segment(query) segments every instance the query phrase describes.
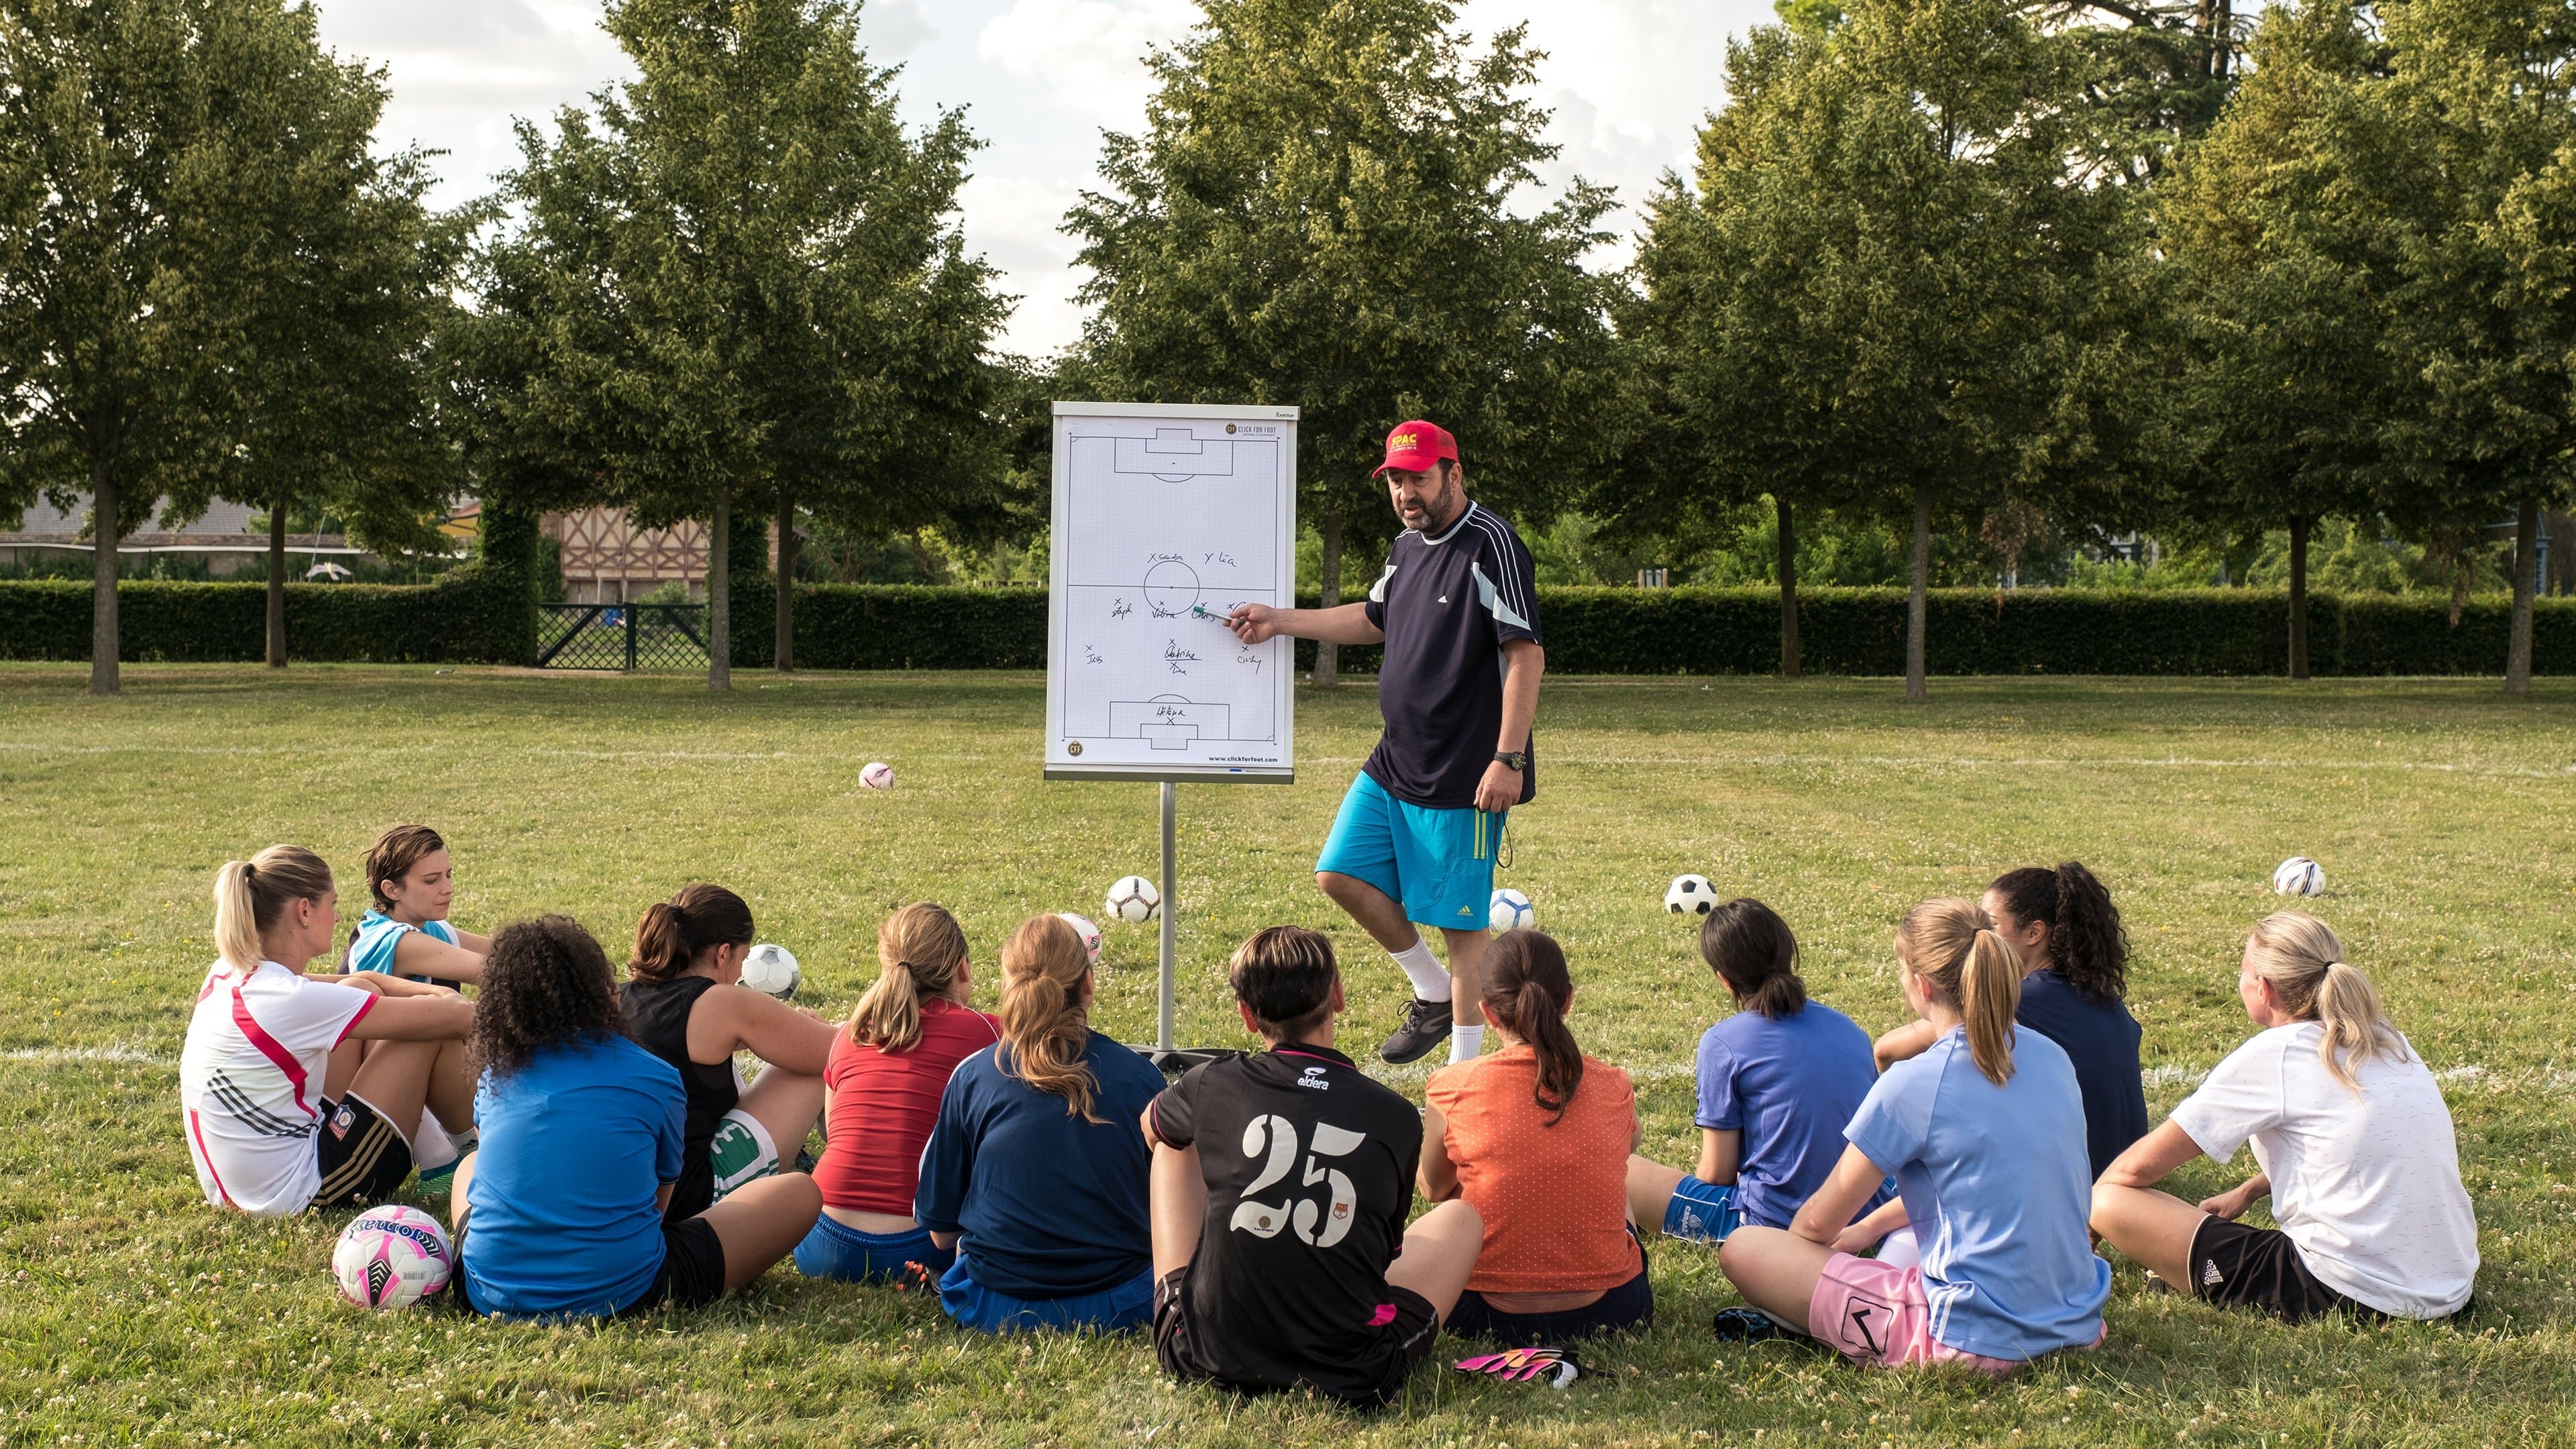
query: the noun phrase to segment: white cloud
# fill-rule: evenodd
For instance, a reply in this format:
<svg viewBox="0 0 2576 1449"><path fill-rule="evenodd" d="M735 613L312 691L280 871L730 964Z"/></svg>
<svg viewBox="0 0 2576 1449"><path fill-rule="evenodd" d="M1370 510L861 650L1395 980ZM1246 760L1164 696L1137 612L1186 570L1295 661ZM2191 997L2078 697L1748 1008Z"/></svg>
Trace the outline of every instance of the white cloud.
<svg viewBox="0 0 2576 1449"><path fill-rule="evenodd" d="M1197 5L1181 0L1016 0L1009 10L988 23L978 35L978 53L1012 76L1039 84L1055 100L1106 124L1125 126L1139 121L1152 83L1144 62L1149 47L1177 39L1201 17Z"/></svg>

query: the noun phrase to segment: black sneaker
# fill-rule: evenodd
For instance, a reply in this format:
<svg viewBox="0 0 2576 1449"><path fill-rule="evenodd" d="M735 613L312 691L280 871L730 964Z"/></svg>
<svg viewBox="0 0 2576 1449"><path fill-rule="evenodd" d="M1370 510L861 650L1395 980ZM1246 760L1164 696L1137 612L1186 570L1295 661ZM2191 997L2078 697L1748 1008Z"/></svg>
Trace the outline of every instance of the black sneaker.
<svg viewBox="0 0 2576 1449"><path fill-rule="evenodd" d="M1749 1343L1789 1336L1789 1332L1767 1315L1748 1307L1735 1307L1716 1311L1712 1325L1715 1336L1720 1342Z"/></svg>
<svg viewBox="0 0 2576 1449"><path fill-rule="evenodd" d="M1416 998L1409 1008L1404 1024L1390 1036L1380 1049L1381 1058L1392 1065L1410 1063L1426 1055L1452 1035L1452 1003Z"/></svg>

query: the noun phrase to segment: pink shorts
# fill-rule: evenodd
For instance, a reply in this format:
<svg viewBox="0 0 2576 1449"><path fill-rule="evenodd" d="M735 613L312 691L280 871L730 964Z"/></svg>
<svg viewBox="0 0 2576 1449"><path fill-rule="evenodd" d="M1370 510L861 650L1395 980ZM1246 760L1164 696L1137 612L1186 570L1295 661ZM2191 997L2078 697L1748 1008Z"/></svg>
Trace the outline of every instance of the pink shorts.
<svg viewBox="0 0 2576 1449"><path fill-rule="evenodd" d="M1900 1267L1839 1252L1829 1259L1812 1293L1808 1317L1812 1334L1856 1362L1896 1366L1920 1363L1957 1363L1999 1377L2017 1371L2023 1363L1965 1352L1940 1343L1930 1334L1928 1304L1920 1265Z"/></svg>

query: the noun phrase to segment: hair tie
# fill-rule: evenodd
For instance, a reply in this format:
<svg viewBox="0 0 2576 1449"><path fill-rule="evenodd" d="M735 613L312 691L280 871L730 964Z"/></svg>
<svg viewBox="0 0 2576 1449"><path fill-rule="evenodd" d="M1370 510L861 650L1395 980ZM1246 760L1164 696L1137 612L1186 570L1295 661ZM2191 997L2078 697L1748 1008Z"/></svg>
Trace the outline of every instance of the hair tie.
<svg viewBox="0 0 2576 1449"><path fill-rule="evenodd" d="M246 861L243 864L243 878L247 881L256 876L256 868L255 863Z"/></svg>
<svg viewBox="0 0 2576 1449"><path fill-rule="evenodd" d="M1069 984L1064 987L1066 1009L1070 1011L1080 1009L1081 1004L1078 986Z"/></svg>

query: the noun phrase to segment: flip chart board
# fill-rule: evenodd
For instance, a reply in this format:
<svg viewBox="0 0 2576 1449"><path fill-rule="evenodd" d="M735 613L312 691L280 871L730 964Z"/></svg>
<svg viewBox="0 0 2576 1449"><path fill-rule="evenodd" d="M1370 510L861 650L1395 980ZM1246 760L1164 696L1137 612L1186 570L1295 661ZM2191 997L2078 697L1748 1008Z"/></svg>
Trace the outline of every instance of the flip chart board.
<svg viewBox="0 0 2576 1449"><path fill-rule="evenodd" d="M1293 606L1296 407L1056 403L1054 409L1046 776L1052 778L1293 780L1292 644L1286 637L1244 646L1219 620L1238 603Z"/></svg>

